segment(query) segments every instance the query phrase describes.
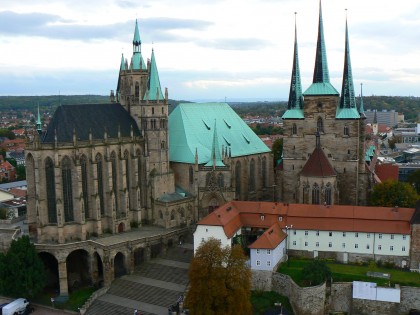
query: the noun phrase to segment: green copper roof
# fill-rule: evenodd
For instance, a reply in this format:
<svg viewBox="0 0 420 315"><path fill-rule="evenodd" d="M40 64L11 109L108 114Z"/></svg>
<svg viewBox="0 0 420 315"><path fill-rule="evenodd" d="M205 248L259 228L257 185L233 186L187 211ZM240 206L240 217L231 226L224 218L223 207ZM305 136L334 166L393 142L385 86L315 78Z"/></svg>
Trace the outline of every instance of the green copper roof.
<svg viewBox="0 0 420 315"><path fill-rule="evenodd" d="M217 128L216 119L214 125L213 131L214 129L211 157L210 161L204 166L217 166L221 167L225 166L225 165L222 160L221 148L219 145L217 133Z"/></svg>
<svg viewBox="0 0 420 315"><path fill-rule="evenodd" d="M212 157L212 148L218 144L219 149L230 147L226 151L233 157L243 156L267 152L271 151L262 141L231 108L227 103L180 103L169 116L169 127L170 161L195 164L195 155L197 149L198 161L199 164L205 164L211 161ZM216 124L217 132L213 132Z"/></svg>
<svg viewBox="0 0 420 315"><path fill-rule="evenodd" d="M133 55L131 59L131 69L134 70L144 70L147 68L142 57L141 52L141 43L139 31L138 27L137 18L136 20L135 29L134 33L133 42Z"/></svg>
<svg viewBox="0 0 420 315"><path fill-rule="evenodd" d="M39 134L42 132L42 125L40 117L39 108L39 104L38 106L37 121L36 123L37 131Z"/></svg>
<svg viewBox="0 0 420 315"><path fill-rule="evenodd" d="M141 45L141 41L139 32L137 18L136 20L135 29L134 33L133 42L133 47L135 46L139 48L140 50Z"/></svg>
<svg viewBox="0 0 420 315"><path fill-rule="evenodd" d="M307 95L339 95L338 91L328 82L326 83L312 83L310 86L304 93L305 97Z"/></svg>
<svg viewBox="0 0 420 315"><path fill-rule="evenodd" d="M364 114L364 110L365 112L364 107L363 100L362 85L363 85L361 82L361 88L360 101L359 112L360 114Z"/></svg>
<svg viewBox="0 0 420 315"><path fill-rule="evenodd" d="M148 97L149 100L160 100L164 99L161 88L158 72L157 68L154 54L154 50L152 48L152 53L150 66L150 70L147 88L147 90L144 97L145 101Z"/></svg>
<svg viewBox="0 0 420 315"><path fill-rule="evenodd" d="M326 49L324 37L322 13L321 0L320 0L319 7L319 17L318 34L317 43L316 56L314 72L313 79L313 83L329 83L329 74L326 53Z"/></svg>
<svg viewBox="0 0 420 315"><path fill-rule="evenodd" d="M376 149L374 145L371 145L366 149L365 154L365 161L371 161L374 154L375 150Z"/></svg>
<svg viewBox="0 0 420 315"><path fill-rule="evenodd" d="M125 70L127 70L125 66L125 59L123 54L122 54L120 67L120 71Z"/></svg>
<svg viewBox="0 0 420 315"><path fill-rule="evenodd" d="M298 55L297 34L296 19L295 21L295 32L294 53L293 64L290 87L288 104L288 108L282 117L282 119L300 119L304 118L303 111L303 100L301 83L299 63Z"/></svg>
<svg viewBox="0 0 420 315"><path fill-rule="evenodd" d="M360 117L360 116L356 108L337 108L336 113L336 119L359 119Z"/></svg>
<svg viewBox="0 0 420 315"><path fill-rule="evenodd" d="M350 57L349 40L348 36L348 32L347 19L346 24L345 47L345 56L343 76L341 95L340 104L340 109L347 108L356 108L356 104L354 88L353 81L351 64Z"/></svg>

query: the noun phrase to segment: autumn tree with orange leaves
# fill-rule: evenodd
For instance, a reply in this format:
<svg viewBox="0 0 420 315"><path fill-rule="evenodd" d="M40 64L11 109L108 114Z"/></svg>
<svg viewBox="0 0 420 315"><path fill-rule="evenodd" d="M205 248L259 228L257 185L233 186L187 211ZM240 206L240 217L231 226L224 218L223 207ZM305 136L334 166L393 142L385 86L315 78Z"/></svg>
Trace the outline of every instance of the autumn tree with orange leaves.
<svg viewBox="0 0 420 315"><path fill-rule="evenodd" d="M210 238L199 246L191 263L189 273L190 286L185 301L185 305L189 310L191 314L198 315L216 315L220 314L233 315L239 314L243 315L252 314L251 295L251 271L246 262L247 258L244 253L240 245L235 245L231 248L221 246L220 241L214 238Z"/></svg>

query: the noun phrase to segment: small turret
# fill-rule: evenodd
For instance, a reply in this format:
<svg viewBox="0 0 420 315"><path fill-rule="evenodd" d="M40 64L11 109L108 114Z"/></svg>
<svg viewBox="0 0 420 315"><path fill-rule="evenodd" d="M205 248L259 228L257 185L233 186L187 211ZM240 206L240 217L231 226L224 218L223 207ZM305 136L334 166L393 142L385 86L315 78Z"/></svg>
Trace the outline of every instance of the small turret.
<svg viewBox="0 0 420 315"><path fill-rule="evenodd" d="M39 103L38 106L37 121L36 125L37 129L37 132L40 136L42 133L42 125L40 117L39 108Z"/></svg>

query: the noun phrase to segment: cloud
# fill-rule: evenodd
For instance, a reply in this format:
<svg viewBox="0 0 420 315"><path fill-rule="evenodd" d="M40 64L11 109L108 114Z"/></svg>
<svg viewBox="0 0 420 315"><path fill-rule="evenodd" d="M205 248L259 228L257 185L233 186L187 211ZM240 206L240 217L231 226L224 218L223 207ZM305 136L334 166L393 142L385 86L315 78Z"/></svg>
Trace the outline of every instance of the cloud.
<svg viewBox="0 0 420 315"><path fill-rule="evenodd" d="M212 48L224 50L258 50L268 46L272 45L272 43L268 41L255 38L218 38L220 39L208 40L198 40L193 42L197 45L208 48Z"/></svg>

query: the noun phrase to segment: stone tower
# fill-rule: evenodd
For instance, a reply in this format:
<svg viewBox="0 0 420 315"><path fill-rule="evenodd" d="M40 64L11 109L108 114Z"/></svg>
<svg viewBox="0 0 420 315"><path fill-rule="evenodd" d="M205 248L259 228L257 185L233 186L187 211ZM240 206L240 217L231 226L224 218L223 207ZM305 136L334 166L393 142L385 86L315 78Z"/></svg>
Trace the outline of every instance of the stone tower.
<svg viewBox="0 0 420 315"><path fill-rule="evenodd" d="M337 91L330 82L323 27L322 10L320 1L318 33L313 81L309 88L303 93L301 87L296 29L295 24L295 46L288 107L282 118L284 122L283 170L282 187L284 202L291 203L348 204L364 204L366 199L365 186L366 179L364 153L364 122L356 106L350 57L348 32L346 20L345 55L341 97Z"/></svg>
<svg viewBox="0 0 420 315"><path fill-rule="evenodd" d="M136 21L133 42L133 53L130 64L122 55L116 95L117 101L126 109L135 120L140 128L145 140L145 152L143 152L144 158L148 160L146 173L147 173L148 182L142 184L152 186L151 193L151 197L155 199L165 194L173 192L175 186L173 173L170 171L169 158L168 135L168 93L166 88L164 96L161 88L154 50L152 50L151 59L145 63L141 51L141 42L137 19ZM149 203L151 198L145 198Z"/></svg>

